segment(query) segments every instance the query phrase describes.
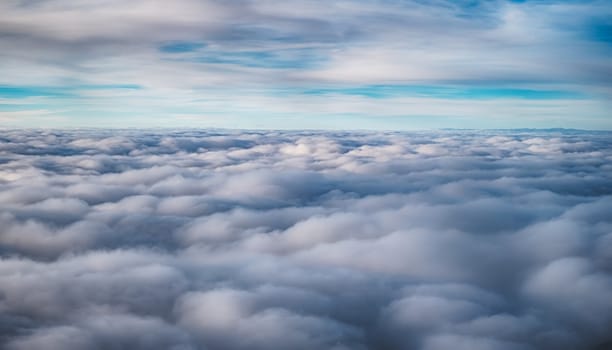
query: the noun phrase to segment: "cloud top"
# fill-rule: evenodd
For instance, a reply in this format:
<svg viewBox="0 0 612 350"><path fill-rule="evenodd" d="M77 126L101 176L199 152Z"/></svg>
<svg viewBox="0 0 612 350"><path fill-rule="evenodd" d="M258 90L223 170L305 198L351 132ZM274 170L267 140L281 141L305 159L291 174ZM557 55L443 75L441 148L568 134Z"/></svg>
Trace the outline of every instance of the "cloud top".
<svg viewBox="0 0 612 350"><path fill-rule="evenodd" d="M0 345L8 349L261 349L280 348L311 349L602 349L610 346L612 275L611 164L612 150L609 133L556 131L375 133L369 132L321 132L129 131L115 132L10 130L0 136Z"/></svg>

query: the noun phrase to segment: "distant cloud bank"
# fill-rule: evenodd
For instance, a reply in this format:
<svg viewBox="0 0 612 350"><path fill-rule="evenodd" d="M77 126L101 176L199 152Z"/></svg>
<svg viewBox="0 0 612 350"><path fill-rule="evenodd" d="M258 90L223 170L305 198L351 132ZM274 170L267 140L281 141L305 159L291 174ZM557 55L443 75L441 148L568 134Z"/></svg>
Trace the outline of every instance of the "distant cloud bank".
<svg viewBox="0 0 612 350"><path fill-rule="evenodd" d="M4 130L0 137L0 347L7 350L172 349L405 349L444 350L605 349L612 346L612 134L603 132L539 131L374 133L343 132L107 131L70 131ZM190 44L170 43L166 51L189 51Z"/></svg>

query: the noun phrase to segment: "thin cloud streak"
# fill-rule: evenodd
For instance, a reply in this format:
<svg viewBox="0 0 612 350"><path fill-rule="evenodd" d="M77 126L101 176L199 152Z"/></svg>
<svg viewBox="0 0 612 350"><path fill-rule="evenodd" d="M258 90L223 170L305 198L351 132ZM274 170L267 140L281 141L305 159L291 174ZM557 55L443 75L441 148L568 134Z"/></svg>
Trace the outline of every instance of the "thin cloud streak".
<svg viewBox="0 0 612 350"><path fill-rule="evenodd" d="M356 1L310 2L247 1L233 2L183 0L170 2L132 1L91 1L83 3L55 1L5 1L0 6L0 44L1 48L0 85L12 87L55 87L59 90L98 85L131 85L143 87L142 100L122 99L124 91L114 91L115 104L137 104L143 115L155 112L155 102L159 95L179 106L183 96L193 93L205 99L208 91L226 87L224 99L232 100L231 104L215 106L214 114L240 114L230 106L241 106L241 96L231 90L252 89L256 98L265 98L278 89L305 90L351 88L379 85L459 87L467 90L485 88L554 91L580 95L592 104L610 108L610 43L601 32L610 9L605 1L574 2L508 1L475 2L470 5L447 1L428 3L413 1ZM95 118L104 121L112 112L86 99L74 101L56 95L56 104L73 105L74 110L64 114L74 125L87 125L85 114L95 112ZM609 118L601 117L597 108L588 108L580 116L558 117L562 126L571 127L584 116L583 128L610 128ZM479 110L472 118L474 124L492 116L488 111ZM266 119L267 105L255 107L260 119ZM207 109L192 105L191 114L209 114ZM430 110L421 108L421 115L428 115ZM128 120L132 110L122 113ZM313 115L315 119L324 119L325 115ZM414 97L408 90L403 97ZM533 126L527 119L522 126ZM367 96L360 96L362 101L368 102ZM34 109L48 109L45 104ZM171 114L185 114L178 109ZM413 110L405 114L414 117Z"/></svg>

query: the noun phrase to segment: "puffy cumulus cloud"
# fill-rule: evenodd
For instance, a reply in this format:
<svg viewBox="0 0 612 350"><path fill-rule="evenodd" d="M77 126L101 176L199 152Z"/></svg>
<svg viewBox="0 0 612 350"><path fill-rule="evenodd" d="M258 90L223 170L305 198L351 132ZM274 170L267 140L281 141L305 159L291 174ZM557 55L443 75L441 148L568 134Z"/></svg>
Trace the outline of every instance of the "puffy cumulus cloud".
<svg viewBox="0 0 612 350"><path fill-rule="evenodd" d="M612 345L612 166L612 135L606 132L526 131L378 133L350 132L96 131L5 130L0 138L0 347L8 349L283 349L605 349Z"/></svg>

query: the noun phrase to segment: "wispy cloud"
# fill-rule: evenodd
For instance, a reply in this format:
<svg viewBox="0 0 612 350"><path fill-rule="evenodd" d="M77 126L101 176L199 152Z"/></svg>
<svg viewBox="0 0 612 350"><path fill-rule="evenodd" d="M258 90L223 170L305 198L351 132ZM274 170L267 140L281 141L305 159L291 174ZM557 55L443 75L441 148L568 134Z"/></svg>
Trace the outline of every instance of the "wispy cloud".
<svg viewBox="0 0 612 350"><path fill-rule="evenodd" d="M463 91L466 98L516 98L517 105L526 103L525 99L562 100L577 96L609 109L612 46L606 34L611 10L606 1L569 2L565 1L498 1L466 2L444 1L431 2L409 1L274 1L258 0L234 2L182 0L170 2L144 1L98 1L78 2L54 0L50 1L6 1L0 4L0 61L0 83L5 89L54 88L48 94L57 93L80 86L121 85L139 86L143 88L140 109L154 114L156 100L160 94L179 103L190 93L206 99L207 91L222 87L234 107L241 105L243 95L230 92L251 89L248 99L261 98L276 90L335 92L364 99L411 90L424 97L439 99L449 85L456 89L449 97L458 99ZM599 109L584 110L584 127L612 128L608 118L601 119ZM231 114L245 106L234 109L217 102L215 113ZM476 109L473 122L490 117L488 111ZM116 91L117 103L135 104L136 100L127 101ZM272 112L266 104L256 108L260 115ZM205 114L211 109L194 107L191 112ZM69 116L76 125L82 121L76 112ZM101 107L96 110L101 117L107 111ZM429 111L422 108L421 115L427 115ZM576 121L562 119L569 125Z"/></svg>

